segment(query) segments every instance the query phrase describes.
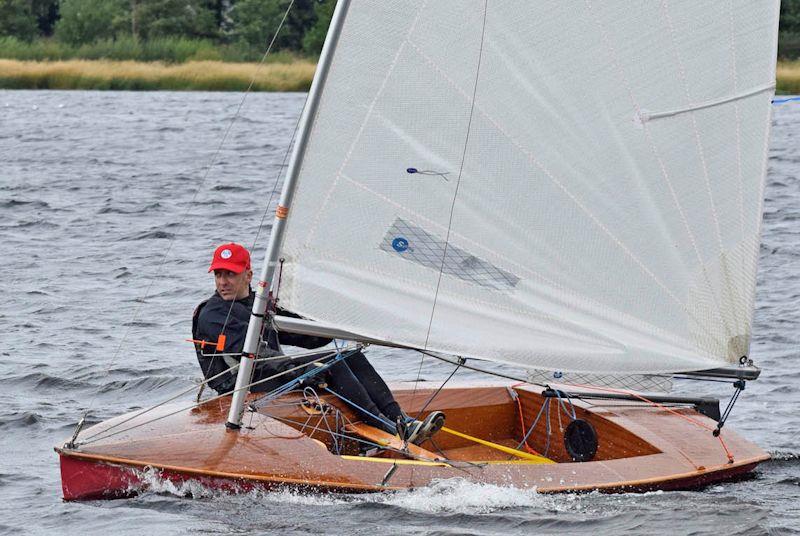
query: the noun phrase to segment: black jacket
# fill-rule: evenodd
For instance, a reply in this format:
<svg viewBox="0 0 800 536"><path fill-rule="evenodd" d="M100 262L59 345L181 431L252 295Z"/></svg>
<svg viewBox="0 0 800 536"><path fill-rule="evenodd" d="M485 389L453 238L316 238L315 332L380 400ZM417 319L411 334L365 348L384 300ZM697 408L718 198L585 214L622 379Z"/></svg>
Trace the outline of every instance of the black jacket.
<svg viewBox="0 0 800 536"><path fill-rule="evenodd" d="M198 360L205 378L210 378L230 368L232 363L238 362L243 348L255 294L252 290L247 298L227 302L216 292L196 308L193 317L192 332L194 340L209 341L203 349L200 344L195 344ZM281 344L313 349L328 344L332 339L285 333L280 335L273 329L267 329L259 351L259 357L282 355ZM253 381L270 376L297 364L281 359L256 364ZM233 390L235 385L237 369L208 382L210 387L221 394ZM263 391L270 390L291 379L282 377L272 382L266 382L255 387L253 391ZM223 330L226 337L224 349L221 353L239 355L224 357L216 355L216 343ZM279 309L278 314L284 316L299 317L291 313Z"/></svg>

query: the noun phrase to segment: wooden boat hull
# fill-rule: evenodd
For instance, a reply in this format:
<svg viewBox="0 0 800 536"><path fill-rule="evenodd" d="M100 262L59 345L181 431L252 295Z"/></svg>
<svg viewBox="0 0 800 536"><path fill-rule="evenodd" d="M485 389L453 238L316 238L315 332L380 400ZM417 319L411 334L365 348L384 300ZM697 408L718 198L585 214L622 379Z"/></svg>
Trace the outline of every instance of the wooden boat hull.
<svg viewBox="0 0 800 536"><path fill-rule="evenodd" d="M359 456L358 443L341 438L333 452L331 435L323 431L323 417L304 410L297 395L286 395L273 405L245 415L245 427L237 431L223 427L230 399L225 398L187 410L178 405L164 406L145 414L116 417L82 432L76 448L59 447L64 499L69 500L127 497L147 488L156 480L179 485L194 481L206 488L234 493L281 487L337 492L370 492L421 487L438 479L457 478L498 485L533 488L542 493L598 490L613 492L688 489L742 477L770 456L763 450L726 429L723 433L724 445L709 430L715 422L688 408L667 408L627 401L603 401L601 405L574 400L577 417L590 422L598 433L598 452L592 461L573 463L565 450L560 429L569 421L556 404L552 404L550 441L547 445L546 419L541 417L528 443L531 448L546 454L558 463L544 464L509 458L508 454L441 431L435 438L437 450L429 443L411 459L400 459L396 453L386 452L371 456ZM446 411L449 427L500 446L516 446L546 401L534 387L488 386L447 387L436 397L433 409ZM411 413L422 407L433 391L395 388L396 398ZM334 400L324 400L339 409L339 420L356 420L354 413ZM447 464L433 459L445 453Z"/></svg>

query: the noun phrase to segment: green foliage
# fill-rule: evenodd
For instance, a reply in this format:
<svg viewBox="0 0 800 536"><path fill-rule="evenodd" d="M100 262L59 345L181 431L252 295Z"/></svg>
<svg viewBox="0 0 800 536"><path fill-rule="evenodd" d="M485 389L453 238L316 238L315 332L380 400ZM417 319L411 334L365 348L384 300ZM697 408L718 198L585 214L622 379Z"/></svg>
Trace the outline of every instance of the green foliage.
<svg viewBox="0 0 800 536"><path fill-rule="evenodd" d="M66 51L69 47L50 39L42 39L31 42L25 42L13 37L0 37L0 57L4 58L28 61L40 61L65 59L73 56Z"/></svg>
<svg viewBox="0 0 800 536"><path fill-rule="evenodd" d="M55 35L60 40L73 45L78 45L103 40L113 39L126 28L126 0L63 0L60 7L61 17L55 28Z"/></svg>
<svg viewBox="0 0 800 536"><path fill-rule="evenodd" d="M30 1L24 0L0 0L0 36L12 36L22 40L29 41L36 37L37 31L36 20L32 10Z"/></svg>
<svg viewBox="0 0 800 536"><path fill-rule="evenodd" d="M315 8L316 0L295 0L294 5L289 13L284 27L282 28L279 36L280 42L278 49L286 49L296 51L302 51L303 39L306 32L313 26L317 19ZM267 38L271 38L271 33Z"/></svg>
<svg viewBox="0 0 800 536"><path fill-rule="evenodd" d="M314 5L314 11L316 19L314 23L305 34L303 40L303 50L306 54L314 56L320 54L336 4L335 0L325 0Z"/></svg>
<svg viewBox="0 0 800 536"><path fill-rule="evenodd" d="M145 41L138 41L129 36L115 40L107 40L83 45L74 49L71 58L122 60L130 60L147 62L152 61L163 61L169 63L182 63L187 61L203 59L222 59L216 45L212 41L177 37L156 38Z"/></svg>
<svg viewBox="0 0 800 536"><path fill-rule="evenodd" d="M231 10L231 19L233 23L232 38L243 46L249 47L254 50L265 51L279 27L291 0L238 0ZM308 29L312 27L316 21L316 14L313 0L296 0L277 36L273 50L287 50L300 51L303 47L303 39Z"/></svg>
<svg viewBox="0 0 800 536"><path fill-rule="evenodd" d="M130 36L101 40L89 43L74 45L53 39L41 39L28 43L13 37L0 37L0 58L33 61L49 61L75 59L99 59L145 61L161 61L169 63L182 63L187 61L212 60L231 62L251 62L260 60L262 54L236 45L221 45L210 39L192 39L181 37L168 37L145 40L135 40ZM286 64L295 62L298 58L292 52L277 52L269 56L267 63Z"/></svg>
<svg viewBox="0 0 800 536"><path fill-rule="evenodd" d="M55 25L59 17L59 0L31 0L31 5L33 14L36 19L39 33L43 36L51 36L54 31Z"/></svg>
<svg viewBox="0 0 800 536"><path fill-rule="evenodd" d="M800 0L782 0L780 16L780 26L778 56L784 58L800 58Z"/></svg>
<svg viewBox="0 0 800 536"><path fill-rule="evenodd" d="M800 0L782 0L780 14L780 28L781 32L793 33L800 34Z"/></svg>
<svg viewBox="0 0 800 536"><path fill-rule="evenodd" d="M221 59L225 61L256 61L260 59L292 0L0 0L0 57L14 58L51 59L82 57L150 60L155 59L171 62L181 62L190 59ZM320 52L337 0L295 0L270 56L270 61L284 62L293 61L298 53L314 57ZM780 15L779 55L783 58L800 58L800 0L782 0ZM53 33L59 42L46 39Z"/></svg>
<svg viewBox="0 0 800 536"><path fill-rule="evenodd" d="M214 38L218 36L218 26L214 13L203 0L137 0L134 14L136 18L138 30L138 36L145 39L150 39L163 37Z"/></svg>
<svg viewBox="0 0 800 536"><path fill-rule="evenodd" d="M778 43L778 57L784 59L793 59L800 58L800 33L780 32Z"/></svg>
<svg viewBox="0 0 800 536"><path fill-rule="evenodd" d="M233 22L232 38L242 45L257 49L265 49L268 44L268 35L272 35L278 27L282 18L285 7L282 0L238 0L231 12L231 18Z"/></svg>

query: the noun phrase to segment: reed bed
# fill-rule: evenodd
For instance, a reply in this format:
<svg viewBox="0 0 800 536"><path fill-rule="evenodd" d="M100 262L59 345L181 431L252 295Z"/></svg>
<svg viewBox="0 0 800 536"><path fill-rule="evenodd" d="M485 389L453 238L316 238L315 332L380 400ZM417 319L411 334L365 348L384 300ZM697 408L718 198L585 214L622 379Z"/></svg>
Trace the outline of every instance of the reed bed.
<svg viewBox="0 0 800 536"><path fill-rule="evenodd" d="M89 89L112 90L193 90L216 91L244 91L253 79L253 91L308 91L315 68L315 62L305 59L296 59L290 63L228 63L220 61L193 61L177 64L150 62L95 60L75 60L42 62L0 59L0 89ZM779 62L777 69L777 93L782 94L800 95L800 60Z"/></svg>
<svg viewBox="0 0 800 536"><path fill-rule="evenodd" d="M130 37L123 37L112 40L101 40L79 45L73 45L54 39L38 39L28 42L6 36L0 36L0 58L27 61L105 60L124 61L179 63L195 61L252 62L260 61L264 50L253 49L240 44L222 44L206 39L194 39L182 37L163 37L144 40L135 40ZM267 58L268 63L291 63L300 57L296 54L289 51L273 51Z"/></svg>
<svg viewBox="0 0 800 536"><path fill-rule="evenodd" d="M289 64L224 63L219 61L192 61L180 64L166 64L159 62L147 62L95 60L96 61L77 60L46 62L30 62L0 59L0 88L11 89L89 89L112 90L176 90L245 91L253 80L253 91L308 91L315 68L315 63L308 60L298 60Z"/></svg>
<svg viewBox="0 0 800 536"><path fill-rule="evenodd" d="M777 77L776 89L778 93L794 95L800 95L800 59L793 61L783 61L778 63L777 70Z"/></svg>

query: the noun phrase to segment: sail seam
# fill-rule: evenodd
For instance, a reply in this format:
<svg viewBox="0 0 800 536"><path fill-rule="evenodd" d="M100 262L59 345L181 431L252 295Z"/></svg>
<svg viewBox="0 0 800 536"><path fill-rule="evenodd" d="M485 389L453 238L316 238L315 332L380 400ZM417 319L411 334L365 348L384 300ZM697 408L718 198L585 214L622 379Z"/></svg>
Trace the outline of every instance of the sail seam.
<svg viewBox="0 0 800 536"><path fill-rule="evenodd" d="M709 330L705 323L700 321L698 315L692 312L644 263L589 210L566 186L529 151L503 129L497 120L476 103L474 108L485 118L524 155L532 166L544 172L565 195L601 229L633 262L663 290L694 323L695 327L704 333L706 340L703 349L698 348L702 354L715 355L710 349L715 348L717 339ZM715 297L705 265L683 209L678 199L664 163L657 150L649 129L645 128L646 136L652 151L661 168L662 175L668 186L672 197L693 247L703 278L710 293ZM411 41L410 46L467 100L470 96L439 67L437 63ZM630 92L630 84L625 76L620 72L621 77L625 83L634 109L639 113L641 109ZM617 69L621 70L615 54L599 21L594 21L600 28L607 46L614 57ZM724 323L723 315L718 301L713 299L717 318ZM586 0L587 6L592 12L591 2Z"/></svg>
<svg viewBox="0 0 800 536"><path fill-rule="evenodd" d="M503 311L535 319L541 319L550 321L559 324L569 324L570 322L544 312L511 307L507 305L491 301L478 299L477 297L472 296L462 298L471 302L479 306L485 307L489 310ZM403 277L395 273L391 273L382 271L369 266L362 266L361 270L370 272L378 276L389 278L395 281L401 281L406 283L409 288L416 287L416 288L434 290L435 286L431 284L427 284L420 280ZM316 253L323 259L340 263L345 266L349 260L343 257L339 257L323 250L310 247L309 251ZM581 335L576 335L574 331L569 334L583 342L590 342L589 339ZM298 310L297 313L310 318L314 317L314 313L303 310Z"/></svg>
<svg viewBox="0 0 800 536"><path fill-rule="evenodd" d="M736 120L736 135L737 179L740 215L740 232L743 237L745 235L744 222L744 202L743 183L742 160L741 133L741 110L737 99L734 105ZM730 0L729 9L730 46L731 60L731 75L734 94L738 93L738 79L736 41L735 31L734 4L735 0Z"/></svg>
<svg viewBox="0 0 800 536"><path fill-rule="evenodd" d="M649 268L625 246L619 238L615 235L569 190L558 177L554 175L528 150L505 130L494 117L482 109L480 105L475 105L478 112L486 119L516 148L525 156L532 167L540 170L583 212L630 258L638 265L643 272L654 280L658 286L686 312L691 316L686 305L665 286ZM460 89L432 60L412 43L412 47L436 69L456 89ZM468 98L466 93L460 91L463 97ZM698 260L700 258L698 250Z"/></svg>
<svg viewBox="0 0 800 536"><path fill-rule="evenodd" d="M531 168L537 168L546 174L553 182L578 208L592 219L617 246L641 268L643 272L654 280L658 286L676 302L682 310L689 314L687 305L681 302L679 298L670 292L651 270L627 248L622 243L607 227L600 223L598 219L564 184L539 162L537 158L517 140L506 131L498 121L478 104L476 104L477 111L526 158ZM411 47L455 89L466 99L469 99L469 95L439 67L433 59L413 43L410 43ZM479 247L494 254L499 258L506 261L552 285L555 289L564 289L565 287L522 265L510 259L491 250L484 245L475 243ZM365 186L350 179L354 184L373 192ZM425 218L430 223L441 226L439 224ZM466 237L459 235L462 240L470 240ZM392 201L382 196L387 201Z"/></svg>
<svg viewBox="0 0 800 536"><path fill-rule="evenodd" d="M532 167L540 169L583 212L632 260L648 276L679 306L712 341L712 346L715 339L704 324L689 309L678 297L673 294L657 276L604 225L598 219L564 184L539 162L536 157L507 132L503 128L496 119L483 109L480 105L476 103L476 110L496 128L498 132L507 138L511 144L525 156ZM656 149L648 129L645 129L650 146L662 170L662 175L667 183L692 245L709 289L711 288L705 267L682 207L679 202L662 160ZM433 60L413 43L409 44L447 81L465 98L470 98ZM632 103L637 112L640 108L631 94L630 96ZM630 94L630 84L622 73L621 76L625 82ZM717 314L721 320L722 315L717 303ZM612 50L610 44L606 44Z"/></svg>
<svg viewBox="0 0 800 536"><path fill-rule="evenodd" d="M765 200L764 192L769 162L769 153L770 133L772 126L773 106L771 97L764 126L762 156L761 160L762 164L759 180L757 197L758 203L757 212L758 216L755 240L751 244L754 250L751 259L752 268L750 272L751 276L748 285L749 294L747 311L750 313L747 319L747 334L750 335L752 329L753 315L756 293L755 291L758 273L757 269L764 221L763 217ZM773 26L776 34L780 16L780 2L776 2L773 8ZM778 43L776 38L772 45L771 57L776 57ZM776 66L773 61L771 71L774 80ZM747 351L749 352L749 345Z"/></svg>
<svg viewBox="0 0 800 536"><path fill-rule="evenodd" d="M491 256L504 262L513 267L520 272L524 272L537 279L549 285L553 288L565 292L572 292L572 290L567 288L542 274L533 270L528 266L522 264L470 238L455 231L451 233L460 240L480 249ZM415 211L405 206L377 191L343 173L341 178L356 187L407 213L412 216L417 220L424 221L434 227L438 227L444 232L445 226L427 217L423 214ZM306 248L312 251L311 245Z"/></svg>
<svg viewBox="0 0 800 536"><path fill-rule="evenodd" d="M669 190L671 197L685 229L709 292L713 292L712 287L693 232L686 216L685 210L681 204L667 170L662 156L657 147L646 122L643 126L644 134L650 149L659 166L663 178ZM597 26L604 44L611 57L618 74L626 89L628 96L637 116L641 116L641 108L633 93L632 86L621 65L616 50L613 46L603 24L595 14L594 22ZM708 329L704 323L700 321L696 315L689 310L687 305L680 304L684 311L708 337L706 343L713 347L715 338ZM594 14L594 9L591 0L584 0L589 12ZM718 304L715 302L717 316L721 319L722 314Z"/></svg>
<svg viewBox="0 0 800 536"><path fill-rule="evenodd" d="M741 110L739 99L733 101L736 124L736 142L737 190L739 205L740 236L745 237L744 194L742 159ZM737 66L738 59L736 45L736 22L734 16L734 0L731 0L728 7L729 17L730 39L731 75L734 95L739 92L739 78ZM736 331L742 332L747 331L746 325L748 313L742 303L743 296L736 294L731 280L727 277L728 289L731 300L736 296L736 306L734 310L734 321ZM740 262L742 271L747 270L745 253L743 253ZM729 359L733 356L728 355Z"/></svg>
<svg viewBox="0 0 800 536"><path fill-rule="evenodd" d="M332 196L357 145L358 144L379 100L387 86L389 78L392 76L402 53L410 42L410 36L415 30L423 12L427 6L427 0L419 7L416 15L396 53L379 88L367 109L358 131L349 147L347 152L332 183L325 196L323 201L320 205L313 223L310 227L307 237L304 243L304 249L308 248L315 235L321 221L322 216L330 202Z"/></svg>
<svg viewBox="0 0 800 536"><path fill-rule="evenodd" d="M427 349L442 279L446 260L455 206L463 174L464 165L469 144L472 123L474 115L476 98L480 76L485 38L488 7L488 0L484 0L484 5L482 27L475 78L470 106L469 116L458 176L450 209L447 231L445 238L442 259L432 305L430 318L426 335L424 348Z"/></svg>
<svg viewBox="0 0 800 536"><path fill-rule="evenodd" d="M507 305L470 296L462 298L488 310L504 311L533 319L541 319L550 321L557 324L551 329L538 328L542 331L556 333L576 323L541 311L536 311L511 307ZM680 339L676 344L676 335L639 318L630 316L619 310L611 309L613 316L630 320L636 325L636 332L646 333L659 338L664 342L679 346L685 343L687 352L691 353L690 339ZM360 269L378 276L396 281L405 282L409 288L419 288L434 289L433 285L426 284L419 280L406 278L394 273L385 272L366 265ZM317 248L310 247L309 251L316 253L320 258L347 265L348 259ZM584 342L596 342L596 337L590 338L584 334L573 331L568 331L575 341ZM293 311L307 318L315 318L314 312L306 309L298 309ZM702 358L715 359L713 354L698 351L694 355ZM384 336L375 336L374 339L381 339L390 342L401 342L396 340L390 340ZM594 313L590 310L584 313L587 315L603 318L601 314ZM606 309L605 305L587 302L601 309ZM347 328L357 333L357 328Z"/></svg>
<svg viewBox="0 0 800 536"><path fill-rule="evenodd" d="M584 296L578 299L575 291L560 284L533 270L528 266L523 265L461 234L454 232L459 239L472 245L516 268L521 273L527 273L532 277L548 285L551 290L560 292L565 298L564 303L574 307L579 304L590 305L599 309L609 309L606 305L588 299ZM409 214L415 218L445 230L444 226L376 191L350 177L346 174L342 174L342 178L354 186ZM527 310L502 306L497 303L470 298L474 303L524 315L534 318L538 317L558 321L563 321L557 317L541 313L533 314ZM615 315L629 319L640 324L651 333L657 333L669 340L674 340L674 333L667 332L651 323L640 318L632 317L617 309L610 309ZM327 259L342 262L346 262L345 258L338 258L323 250L308 246L305 250L314 252ZM369 270L377 274L395 279L399 278L398 274ZM412 280L405 280L411 285L419 286L424 284L420 281ZM683 310L687 311L687 305L679 303ZM591 315L596 313L587 312Z"/></svg>
<svg viewBox="0 0 800 536"><path fill-rule="evenodd" d="M700 133L696 114L691 112L690 116L694 138L700 160L707 195L710 202L710 211L714 224L715 235L718 243L721 267L725 271L724 249L719 218L712 190L708 164L703 143L700 137ZM678 64L680 77L683 87L686 101L691 103L691 96L689 90L688 78L685 67L683 57L677 44L676 31L670 13L668 0L661 0L661 9L668 27L673 48ZM720 311L720 318L728 340L732 337L732 331L727 317L723 308L724 304L718 303L717 307ZM711 297L716 302L720 302L720 297L713 291L713 287L709 283Z"/></svg>

